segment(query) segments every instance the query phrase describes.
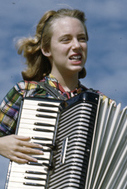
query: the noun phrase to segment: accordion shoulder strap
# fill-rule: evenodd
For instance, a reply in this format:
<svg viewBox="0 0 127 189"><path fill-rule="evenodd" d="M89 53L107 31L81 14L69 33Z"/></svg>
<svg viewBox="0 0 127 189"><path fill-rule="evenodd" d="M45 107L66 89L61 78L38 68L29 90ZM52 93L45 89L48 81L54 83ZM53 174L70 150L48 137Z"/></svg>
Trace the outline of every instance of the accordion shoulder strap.
<svg viewBox="0 0 127 189"><path fill-rule="evenodd" d="M67 98L60 94L58 90L55 88L49 85L48 83L44 82L37 82L39 86L40 85L42 87L48 92L56 99L65 100L67 100Z"/></svg>

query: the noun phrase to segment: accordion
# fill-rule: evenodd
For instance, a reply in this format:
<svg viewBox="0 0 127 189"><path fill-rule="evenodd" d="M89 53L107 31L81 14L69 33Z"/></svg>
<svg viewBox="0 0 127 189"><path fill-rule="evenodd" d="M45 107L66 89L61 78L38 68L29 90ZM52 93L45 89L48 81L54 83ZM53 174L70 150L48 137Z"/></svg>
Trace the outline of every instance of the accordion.
<svg viewBox="0 0 127 189"><path fill-rule="evenodd" d="M17 131L17 135L30 136L32 141L43 145L44 155L33 155L33 157L38 158L38 163L30 162L26 164L19 164L14 162L10 162L7 177L5 188L10 189L77 189L125 189L126 179L126 138L127 116L127 106L121 111L121 104L117 104L113 100L109 105L109 99L107 98L103 100L102 96L90 91L86 91L66 101L53 99L47 99L25 98L22 102L20 110Z"/></svg>

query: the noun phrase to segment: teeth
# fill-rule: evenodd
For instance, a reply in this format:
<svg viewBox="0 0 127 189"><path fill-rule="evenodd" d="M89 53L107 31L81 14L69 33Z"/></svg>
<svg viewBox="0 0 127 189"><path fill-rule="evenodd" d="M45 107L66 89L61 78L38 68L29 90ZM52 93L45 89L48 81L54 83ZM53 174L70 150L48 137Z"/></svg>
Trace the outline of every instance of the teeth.
<svg viewBox="0 0 127 189"><path fill-rule="evenodd" d="M76 60L80 60L81 58L80 54L79 56L72 56L70 57L71 61L72 59Z"/></svg>

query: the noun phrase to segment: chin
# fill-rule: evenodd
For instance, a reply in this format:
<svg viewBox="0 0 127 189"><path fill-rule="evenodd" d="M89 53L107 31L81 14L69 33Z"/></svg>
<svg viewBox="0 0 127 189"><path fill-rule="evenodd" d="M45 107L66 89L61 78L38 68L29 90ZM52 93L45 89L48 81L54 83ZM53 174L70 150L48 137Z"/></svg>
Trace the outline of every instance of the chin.
<svg viewBox="0 0 127 189"><path fill-rule="evenodd" d="M82 68L78 69L69 70L69 76L70 74L73 75L78 75L79 73L82 69ZM67 72L66 73L67 75Z"/></svg>
<svg viewBox="0 0 127 189"><path fill-rule="evenodd" d="M77 73L81 71L83 68L84 67L77 67L75 68L71 71L76 72L77 72Z"/></svg>

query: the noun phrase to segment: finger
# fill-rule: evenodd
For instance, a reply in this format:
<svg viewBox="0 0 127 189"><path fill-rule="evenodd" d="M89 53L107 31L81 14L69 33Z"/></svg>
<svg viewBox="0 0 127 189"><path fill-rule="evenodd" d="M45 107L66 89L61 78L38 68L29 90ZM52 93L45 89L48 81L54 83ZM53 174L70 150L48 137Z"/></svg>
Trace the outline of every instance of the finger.
<svg viewBox="0 0 127 189"><path fill-rule="evenodd" d="M43 149L43 146L37 143L27 142L22 141L18 141L18 145L32 148L39 148Z"/></svg>
<svg viewBox="0 0 127 189"><path fill-rule="evenodd" d="M25 160L27 162L38 162L38 161L35 157L29 156L29 155L18 152L16 155L16 157L23 161Z"/></svg>
<svg viewBox="0 0 127 189"><path fill-rule="evenodd" d="M23 164L28 163L28 160L24 158L24 159L20 157L14 156L10 156L10 159L15 162L18 163Z"/></svg>
<svg viewBox="0 0 127 189"><path fill-rule="evenodd" d="M15 138L19 140L27 141L31 140L31 138L26 136L15 135Z"/></svg>
<svg viewBox="0 0 127 189"><path fill-rule="evenodd" d="M19 146L18 151L23 153L25 154L29 154L40 155L38 154L43 155L44 154L43 150L40 150L36 149L23 146L24 147L20 147Z"/></svg>

